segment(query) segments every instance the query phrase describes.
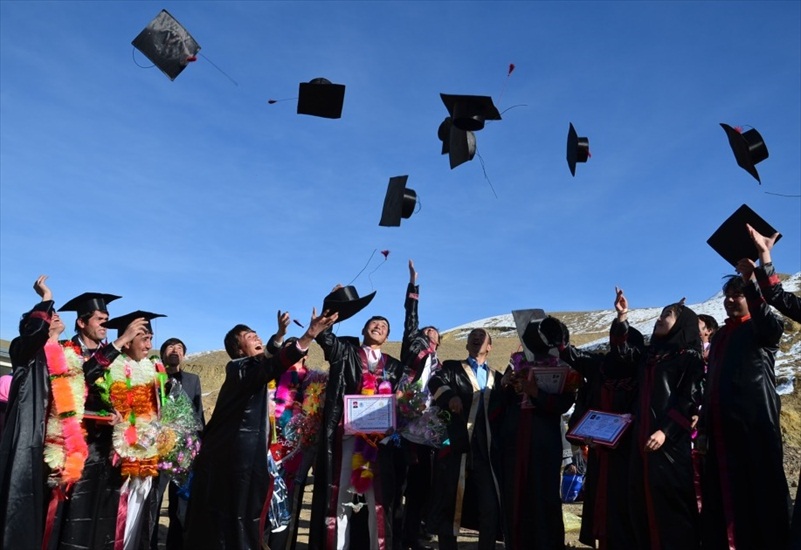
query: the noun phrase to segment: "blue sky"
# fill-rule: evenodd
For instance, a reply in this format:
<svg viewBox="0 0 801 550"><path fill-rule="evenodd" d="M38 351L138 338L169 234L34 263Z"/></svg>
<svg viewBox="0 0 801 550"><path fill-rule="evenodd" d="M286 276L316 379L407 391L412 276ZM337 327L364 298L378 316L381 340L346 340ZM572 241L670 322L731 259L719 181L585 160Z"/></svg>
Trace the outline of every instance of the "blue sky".
<svg viewBox="0 0 801 550"><path fill-rule="evenodd" d="M392 321L392 340L401 337L408 258L413 258L420 273L422 322L448 328L515 309L538 306L552 312L611 308L614 285L623 286L633 307L658 306L685 296L691 304L715 295L730 267L706 245L706 238L744 202L785 234L773 253L780 272L801 270L801 199L765 194L801 195L801 2L29 2L1 1L0 6L0 337L14 338L20 314L37 301L31 285L40 273L47 273L58 304L86 290L123 295L111 308L112 317L140 308L169 315L156 323L156 342L178 335L193 351L221 349L223 334L239 321L267 335L274 331L276 310L287 310L304 323L334 284L351 282L375 250L391 250L386 263L378 252L354 283L361 294L378 291L370 307L338 328L340 334L357 334L368 315L383 314ZM446 112L438 93L491 95L501 111L519 104L477 134L478 149L497 199L485 178L478 158L451 171L435 133ZM172 13L200 43L202 56L173 82L150 65L129 43L163 7ZM268 106L267 99L296 97L298 83L320 76L347 86L341 120L296 115L294 100ZM758 128L771 155L758 166L762 186L737 166L719 122ZM404 174L420 198L421 209L397 229L377 226L389 177ZM568 123L589 139L592 158L571 177L564 157Z"/></svg>

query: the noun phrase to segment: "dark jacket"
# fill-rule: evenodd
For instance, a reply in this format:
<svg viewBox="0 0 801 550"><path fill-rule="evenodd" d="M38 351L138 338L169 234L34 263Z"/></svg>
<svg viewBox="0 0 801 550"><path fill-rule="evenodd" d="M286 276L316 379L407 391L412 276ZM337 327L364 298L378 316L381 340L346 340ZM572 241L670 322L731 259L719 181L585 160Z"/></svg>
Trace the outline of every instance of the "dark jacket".
<svg viewBox="0 0 801 550"><path fill-rule="evenodd" d="M783 321L773 314L756 284L747 284L744 291L750 314L747 318L729 318L713 337L709 355L708 380L702 426L709 440L702 483L704 545L711 549L734 547L739 549L764 548L784 548L788 539L789 493L783 466L783 450L780 423L781 402L776 392L775 356L783 330Z"/></svg>
<svg viewBox="0 0 801 550"><path fill-rule="evenodd" d="M269 527L267 512L272 490L272 483L267 468L267 456L270 431L267 424L268 408L267 384L304 356L293 342L288 342L275 357L263 355L233 360L226 365L226 377L218 397L213 416L204 431L201 449L194 463L194 474L188 508L184 543L186 548L244 549L260 549L263 532Z"/></svg>
<svg viewBox="0 0 801 550"><path fill-rule="evenodd" d="M436 458L433 488L431 498L429 520L426 525L430 532L457 535L459 526L477 528L481 505L465 493L465 475L469 468L474 445L481 449L492 469L491 475L497 500L500 501L499 486L500 477L496 468L497 460L493 438L497 432L504 402L500 387L502 374L492 369L488 374L487 387L482 393L472 385L475 378L467 361L443 361L441 368L432 376L428 386L436 405L443 410L449 410L449 401L454 397L461 399L463 414L452 415L449 430L450 445L442 448Z"/></svg>
<svg viewBox="0 0 801 550"><path fill-rule="evenodd" d="M9 395L7 425L0 443L0 532L2 536L1 548L37 548L41 547L47 499L47 472L43 457L44 433L50 395L50 389L47 364L43 348L48 339L53 306L53 301L39 302L31 311L21 327L20 336L13 340L9 350L13 367L13 379Z"/></svg>

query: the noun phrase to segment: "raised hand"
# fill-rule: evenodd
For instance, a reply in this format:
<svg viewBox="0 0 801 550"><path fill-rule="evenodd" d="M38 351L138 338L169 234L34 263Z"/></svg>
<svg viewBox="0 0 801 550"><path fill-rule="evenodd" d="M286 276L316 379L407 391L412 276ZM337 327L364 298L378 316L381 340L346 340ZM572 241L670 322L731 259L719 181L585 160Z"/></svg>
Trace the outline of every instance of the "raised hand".
<svg viewBox="0 0 801 550"><path fill-rule="evenodd" d="M771 236L767 237L762 235L747 223L746 225L750 236L756 247L759 254L759 258L763 265L772 261L770 253L776 241L781 235L778 231Z"/></svg>
<svg viewBox="0 0 801 550"><path fill-rule="evenodd" d="M299 346L303 349L307 349L316 336L334 324L337 320L339 315L337 312L331 313L328 310L324 311L318 316L315 308L313 308L311 319L309 325L304 334L298 341Z"/></svg>
<svg viewBox="0 0 801 550"><path fill-rule="evenodd" d="M623 320L628 312L628 302L621 288L615 287L616 296L614 306L617 312L619 320Z"/></svg>
<svg viewBox="0 0 801 550"><path fill-rule="evenodd" d="M409 264L408 262L410 278L409 280L410 284L415 285L416 285L417 278L418 274L415 269L414 264L412 259L409 259Z"/></svg>
<svg viewBox="0 0 801 550"><path fill-rule="evenodd" d="M281 310L278 310L277 315L277 323L278 327L276 335L281 339L286 335L288 327L291 321L290 316L288 312L281 312Z"/></svg>
<svg viewBox="0 0 801 550"><path fill-rule="evenodd" d="M128 325L123 334L114 341L114 345L118 350L131 343L135 337L146 332L148 320L143 317L136 319Z"/></svg>
<svg viewBox="0 0 801 550"><path fill-rule="evenodd" d="M736 272L740 273L741 277L745 282L749 282L750 280L755 279L754 272L756 265L750 258L744 258L739 260L736 266Z"/></svg>
<svg viewBox="0 0 801 550"><path fill-rule="evenodd" d="M42 299L42 301L48 301L52 300L52 293L48 286L47 286L45 282L49 276L45 275L40 275L35 282L33 286L35 291Z"/></svg>

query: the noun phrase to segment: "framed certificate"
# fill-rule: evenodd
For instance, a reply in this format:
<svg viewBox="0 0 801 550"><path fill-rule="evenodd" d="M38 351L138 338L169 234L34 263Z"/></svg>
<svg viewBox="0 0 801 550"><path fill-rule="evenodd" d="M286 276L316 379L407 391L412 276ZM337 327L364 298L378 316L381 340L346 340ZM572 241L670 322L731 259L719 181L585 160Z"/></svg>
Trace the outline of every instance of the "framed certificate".
<svg viewBox="0 0 801 550"><path fill-rule="evenodd" d="M538 388L545 392L553 394L559 394L563 391L568 371L568 367L531 367L528 374L529 378L533 375L536 379Z"/></svg>
<svg viewBox="0 0 801 550"><path fill-rule="evenodd" d="M344 434L383 434L396 427L395 400L394 394L382 394L378 395L344 395Z"/></svg>
<svg viewBox="0 0 801 550"><path fill-rule="evenodd" d="M616 447L621 437L631 423L631 418L627 415L604 412L590 409L584 415L578 423L567 433L566 437L571 440L582 442L588 438L594 443L614 448Z"/></svg>

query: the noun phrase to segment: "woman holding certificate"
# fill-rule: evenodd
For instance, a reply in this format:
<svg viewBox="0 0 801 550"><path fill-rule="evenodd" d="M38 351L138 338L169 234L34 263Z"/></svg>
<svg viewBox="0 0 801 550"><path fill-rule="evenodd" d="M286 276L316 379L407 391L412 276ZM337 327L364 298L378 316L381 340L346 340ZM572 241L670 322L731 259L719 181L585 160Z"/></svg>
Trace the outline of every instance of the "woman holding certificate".
<svg viewBox="0 0 801 550"><path fill-rule="evenodd" d="M697 315L680 301L664 308L654 327L650 344L643 348L630 345L627 320L628 302L621 289L616 289L617 295L615 306L618 314L612 328L612 343L621 356L637 365L639 395L633 426L634 446L630 475L631 504L630 509L638 549L690 550L699 548L699 519L694 489L690 439L692 418L701 399L701 383L704 367Z"/></svg>

